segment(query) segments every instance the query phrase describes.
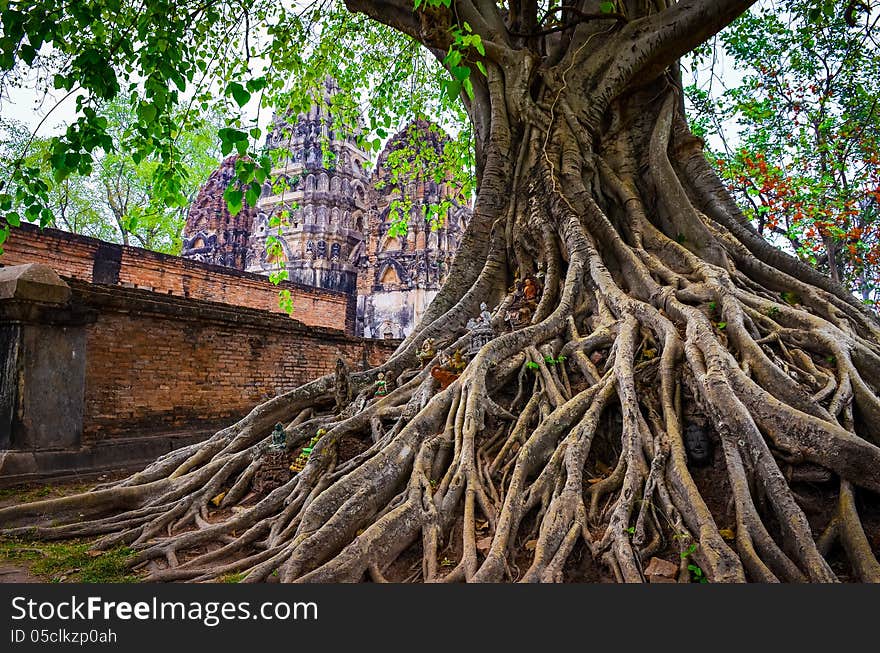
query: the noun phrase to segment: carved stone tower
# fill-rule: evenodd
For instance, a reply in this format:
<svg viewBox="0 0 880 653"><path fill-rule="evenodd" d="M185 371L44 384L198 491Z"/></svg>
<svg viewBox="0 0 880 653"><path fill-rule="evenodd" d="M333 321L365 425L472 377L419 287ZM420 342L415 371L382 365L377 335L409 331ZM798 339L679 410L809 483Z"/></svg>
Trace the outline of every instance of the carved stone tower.
<svg viewBox="0 0 880 653"><path fill-rule="evenodd" d="M236 216L231 215L223 198L223 194L235 175L235 164L239 156L234 154L224 159L219 168L212 173L205 184L200 190L188 213L185 225L181 256L209 263L244 270L254 220L258 210L254 207L249 207L245 204L240 212Z"/></svg>
<svg viewBox="0 0 880 653"><path fill-rule="evenodd" d="M367 156L356 144L357 130L340 134L333 129L333 118L327 109L339 87L329 79L324 88L324 102L313 105L308 113L295 117L275 115L266 143L267 150L287 149L288 153L272 172L273 183L266 182L259 202L246 267L247 271L266 274L286 268L291 281L355 294L357 285L356 259L360 252L365 220L369 179L365 170ZM283 251L280 259L266 260L266 239L270 234L279 238ZM269 227L270 218L286 210L290 214L279 227Z"/></svg>
<svg viewBox="0 0 880 653"><path fill-rule="evenodd" d="M443 284L472 211L449 183L417 178L408 182L395 181L388 165L391 156L429 147L439 159L447 137L437 126L423 120L415 120L390 139L379 157L370 185L370 215L362 254L358 259L358 334L370 338L402 338L409 334ZM448 203L449 207L440 225L432 225L427 216L427 206ZM406 235L395 235L390 232L394 220L393 212L408 211Z"/></svg>

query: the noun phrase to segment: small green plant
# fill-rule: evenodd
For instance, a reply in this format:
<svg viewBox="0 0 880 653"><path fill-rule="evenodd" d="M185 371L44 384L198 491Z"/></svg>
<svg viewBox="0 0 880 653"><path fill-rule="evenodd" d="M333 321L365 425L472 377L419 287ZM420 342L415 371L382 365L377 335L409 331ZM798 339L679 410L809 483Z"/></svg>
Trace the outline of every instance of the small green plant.
<svg viewBox="0 0 880 653"><path fill-rule="evenodd" d="M704 583L708 583L708 579L706 578L702 569L698 565L692 564L688 564L687 568L691 573L693 582Z"/></svg>
<svg viewBox="0 0 880 653"><path fill-rule="evenodd" d="M526 364L526 368L527 368L531 370L536 370L540 368L539 364L535 362L529 360Z"/></svg>
<svg viewBox="0 0 880 653"><path fill-rule="evenodd" d="M687 240L686 236L682 233L678 233L675 238L678 243L681 244L685 243Z"/></svg>
<svg viewBox="0 0 880 653"><path fill-rule="evenodd" d="M724 330L726 328L727 324L725 321L721 321L716 323L716 327L720 330Z"/></svg>
<svg viewBox="0 0 880 653"><path fill-rule="evenodd" d="M686 566L690 573L692 582L704 583L708 583L708 581L703 570L695 563L691 562ZM680 555L683 560L685 560L691 556L697 549L697 544L694 542L686 549Z"/></svg>
<svg viewBox="0 0 880 653"><path fill-rule="evenodd" d="M445 557L441 560L440 565L444 567L454 566L455 564L456 563L447 557Z"/></svg>
<svg viewBox="0 0 880 653"><path fill-rule="evenodd" d="M778 316L780 312L779 307L774 305L770 305L766 310L766 313L769 317L774 318Z"/></svg>
<svg viewBox="0 0 880 653"><path fill-rule="evenodd" d="M713 301L709 302L708 306L711 311L715 311L717 308L717 303L716 301Z"/></svg>
<svg viewBox="0 0 880 653"><path fill-rule="evenodd" d="M631 526L626 529L626 532L632 535L635 533L635 526Z"/></svg>

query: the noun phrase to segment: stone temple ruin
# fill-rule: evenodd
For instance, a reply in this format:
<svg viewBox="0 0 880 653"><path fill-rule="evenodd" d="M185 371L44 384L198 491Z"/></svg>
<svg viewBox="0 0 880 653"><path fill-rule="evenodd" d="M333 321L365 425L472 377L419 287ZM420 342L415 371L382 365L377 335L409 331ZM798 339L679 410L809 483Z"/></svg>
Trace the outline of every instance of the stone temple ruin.
<svg viewBox="0 0 880 653"><path fill-rule="evenodd" d="M291 282L345 293L356 300L356 334L367 338L392 339L408 335L444 282L472 211L465 200L459 197L450 183L414 182L402 189L392 181L387 163L391 152L415 143L442 152L446 135L425 120L414 121L389 140L371 173L369 156L357 146L359 127L343 134L333 130L334 120L328 108L338 88L331 79L325 85L324 101L294 119L276 114L265 143L266 151L286 149L288 154L275 167L255 207L246 206L235 216L230 215L222 195L234 177L235 155L226 158L208 180L191 206L185 228L182 257L265 275L285 269ZM392 204L404 192L412 201L406 235L391 236ZM425 205L440 203L449 199L452 208L439 228L433 229L426 218ZM266 242L270 234L280 240L282 255L267 258ZM280 227L270 226L270 219L286 210L290 213Z"/></svg>

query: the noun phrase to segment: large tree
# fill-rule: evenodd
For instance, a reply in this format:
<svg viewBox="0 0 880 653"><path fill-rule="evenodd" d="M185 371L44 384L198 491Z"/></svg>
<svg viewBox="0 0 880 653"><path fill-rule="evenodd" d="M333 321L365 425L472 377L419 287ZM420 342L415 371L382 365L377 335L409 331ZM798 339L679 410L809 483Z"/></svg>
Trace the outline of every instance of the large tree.
<svg viewBox="0 0 880 653"><path fill-rule="evenodd" d="M47 538L102 535L98 548L127 543L137 549L135 563L153 562L152 579L207 580L238 571L254 582L277 572L283 581L401 580L536 581L583 577L584 567L604 568L620 581L642 581L647 560L657 552L710 581L836 580L827 555L839 541L857 578L880 581L880 568L858 515L858 501L880 491L880 325L845 288L764 241L729 196L703 155L702 143L686 127L677 61L746 10L754 0L628 0L567 4L454 0L347 0L347 8L408 36L432 53L452 74L444 88L462 96L473 131L478 191L471 222L445 285L423 319L387 362L376 369L325 376L266 402L207 441L171 452L137 474L89 493L0 510L7 534ZM292 452L319 435L301 472L263 497L253 498L250 484L268 457L262 451L280 419ZM468 361L459 377L430 363L421 369L415 354L433 337L442 356L472 343L467 326L484 302L494 308L493 334ZM526 300L516 282L540 278L534 311L511 327L502 316ZM174 22L164 17L139 36L147 43L162 40L172 66L188 59L162 29ZM702 431L717 448L708 468L690 464L686 447ZM373 29L361 17L332 13L332 20L356 30ZM397 381L388 394L372 396L379 372ZM799 491L804 480L825 484L809 503ZM290 37L289 25L273 23L271 34ZM303 59L295 50L282 62L295 69ZM397 41L381 37L379 45L394 54ZM257 88L238 85L229 91L241 97Z"/></svg>

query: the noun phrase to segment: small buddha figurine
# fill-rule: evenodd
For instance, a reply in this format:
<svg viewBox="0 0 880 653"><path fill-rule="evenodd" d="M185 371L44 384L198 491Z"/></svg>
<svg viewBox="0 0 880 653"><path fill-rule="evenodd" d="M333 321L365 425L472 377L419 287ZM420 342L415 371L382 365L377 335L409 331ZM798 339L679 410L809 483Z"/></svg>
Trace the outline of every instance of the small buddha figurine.
<svg viewBox="0 0 880 653"><path fill-rule="evenodd" d="M491 323L491 314L488 309L487 305L484 301L480 306L481 311L479 316L468 321L467 326L470 333L471 339L467 354L473 356L477 355L481 348L493 339L494 335Z"/></svg>
<svg viewBox="0 0 880 653"><path fill-rule="evenodd" d="M377 376L377 380L375 386L374 397L378 397L387 395L387 383L384 372L379 372Z"/></svg>
<svg viewBox="0 0 880 653"><path fill-rule="evenodd" d="M316 435L312 438L306 447L303 447L300 453L291 465L289 466L289 470L295 474L297 474L303 471L308 461L315 446L327 431L323 427L317 431Z"/></svg>
<svg viewBox="0 0 880 653"><path fill-rule="evenodd" d="M483 302L480 305L480 315L485 325L491 325L492 316L488 309L487 303Z"/></svg>
<svg viewBox="0 0 880 653"><path fill-rule="evenodd" d="M286 449L286 434L282 423L277 422L272 433L272 440L270 448L274 450Z"/></svg>
<svg viewBox="0 0 880 653"><path fill-rule="evenodd" d="M538 295L538 287L535 281L532 277L527 277L524 282L523 291L523 298L528 302L534 302Z"/></svg>
<svg viewBox="0 0 880 653"><path fill-rule="evenodd" d="M434 338L427 338L423 343L420 350L416 355L422 367L424 367L433 359L436 354L436 351L434 345Z"/></svg>
<svg viewBox="0 0 880 653"><path fill-rule="evenodd" d="M465 369L467 365L467 361L463 359L463 354L461 350L457 349L454 353L447 367L454 373L459 374Z"/></svg>
<svg viewBox="0 0 880 653"><path fill-rule="evenodd" d="M431 376L439 382L441 390L444 390L450 386L460 375L452 372L445 367L434 365L431 370Z"/></svg>

